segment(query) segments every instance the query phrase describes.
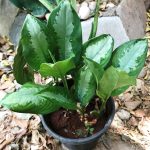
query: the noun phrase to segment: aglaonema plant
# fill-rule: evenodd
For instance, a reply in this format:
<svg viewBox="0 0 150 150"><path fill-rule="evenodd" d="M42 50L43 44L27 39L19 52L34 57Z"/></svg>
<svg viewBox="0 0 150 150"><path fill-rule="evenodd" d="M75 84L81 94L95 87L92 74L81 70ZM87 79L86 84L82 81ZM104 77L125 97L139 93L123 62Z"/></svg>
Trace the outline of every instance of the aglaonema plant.
<svg viewBox="0 0 150 150"><path fill-rule="evenodd" d="M52 11L47 22L43 22L31 15L28 15L25 20L22 30L21 37L14 63L14 75L18 83L23 84L21 88L17 91L4 97L0 102L0 104L8 108L13 111L24 113L49 114L62 108L69 110L76 110L83 113L85 109L93 99L93 97L98 96L101 104L99 108L95 108L96 113L100 113L105 109L106 103L109 97L118 95L125 91L130 86L136 84L136 79L144 64L146 59L148 47L147 40L141 39L132 40L125 43L114 50L113 51L114 41L111 35L105 34L95 37L95 27L94 25L89 39L86 43L82 43L82 32L80 19L69 1L64 0ZM35 84L34 81L34 72L40 73L42 77L48 78L52 77L54 81L52 84L43 85ZM73 84L69 86L68 85L67 75L71 76Z"/></svg>
<svg viewBox="0 0 150 150"><path fill-rule="evenodd" d="M49 12L53 11L53 9L62 1L60 0L10 0L10 2L12 2L15 6L19 8L27 11L27 12L32 14L33 15L37 17L41 17L45 15L47 13L45 12L51 11ZM76 0L72 0L70 1L73 7L76 8Z"/></svg>

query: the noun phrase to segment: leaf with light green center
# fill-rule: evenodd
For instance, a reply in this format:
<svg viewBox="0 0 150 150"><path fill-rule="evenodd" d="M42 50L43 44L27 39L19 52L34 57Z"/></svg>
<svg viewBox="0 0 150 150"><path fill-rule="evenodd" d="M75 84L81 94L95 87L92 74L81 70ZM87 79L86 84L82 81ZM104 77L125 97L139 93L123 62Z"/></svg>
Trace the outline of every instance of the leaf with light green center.
<svg viewBox="0 0 150 150"><path fill-rule="evenodd" d="M60 78L66 75L66 73L74 68L75 68L74 62L73 62L72 58L67 59L62 61L59 61L54 64L46 63L41 64L40 69L39 71L41 75L45 77L50 76L51 76L55 77Z"/></svg>
<svg viewBox="0 0 150 150"><path fill-rule="evenodd" d="M25 113L26 113L45 114L53 112L57 110L61 107L68 109L76 109L76 103L71 100L66 94L66 93L65 89L61 87L57 87L37 85L29 83L28 83L24 85L18 91L8 95L5 97L3 99L0 103L2 105L8 108L13 111Z"/></svg>
<svg viewBox="0 0 150 150"><path fill-rule="evenodd" d="M81 68L77 74L77 77L75 79L75 94L78 100L80 100L81 104L84 106L88 105L88 104L92 98L95 94L96 87L96 83L93 75L90 70L86 67L82 67L84 68Z"/></svg>
<svg viewBox="0 0 150 150"><path fill-rule="evenodd" d="M28 15L25 20L23 27L22 32L21 34L22 38L23 54L27 62L33 69L38 70L40 66L41 63L51 62L51 58L49 52L49 48L46 35L45 33L46 31L46 26L45 24L34 17L30 15Z"/></svg>
<svg viewBox="0 0 150 150"><path fill-rule="evenodd" d="M97 92L97 94L102 100L103 101L107 101L108 99L116 89L121 88L127 86L134 85L136 82L136 77L130 77L126 72L118 70L118 69L113 67L113 66L109 67L104 73L102 78L99 82L98 88L96 92Z"/></svg>
<svg viewBox="0 0 150 150"><path fill-rule="evenodd" d="M23 50L22 45L20 40L19 45L17 51L17 55L15 57L13 67L13 73L15 77L15 78L19 84L23 84L27 82L32 82L34 79L33 75L33 71L32 68L31 68L28 66L26 66L26 62L22 53Z"/></svg>
<svg viewBox="0 0 150 150"><path fill-rule="evenodd" d="M148 46L147 40L143 39L136 39L138 40L134 40L127 42L119 47L113 52L112 63L113 66L120 69L121 70L126 72L131 76L135 76L137 77L144 65L146 58L147 54Z"/></svg>
<svg viewBox="0 0 150 150"><path fill-rule="evenodd" d="M103 75L104 71L104 70L101 66L100 64L96 63L96 62L89 59L85 57L84 56L84 60L86 64L90 70L93 74L96 80L97 85L98 84Z"/></svg>
<svg viewBox="0 0 150 150"><path fill-rule="evenodd" d="M27 10L33 14L34 15L38 17L43 17L47 11L47 9L37 0L8 0L10 1L14 4L21 9L23 9ZM51 4L53 7L56 3L56 1L54 0L48 0Z"/></svg>
<svg viewBox="0 0 150 150"><path fill-rule="evenodd" d="M109 61L111 57L112 52L113 50L114 42L113 38L109 35L104 34L104 35L99 36L92 39L86 42L84 45L85 56L90 59L96 62L102 66L103 67L105 67Z"/></svg>
<svg viewBox="0 0 150 150"><path fill-rule="evenodd" d="M75 56L75 62L78 63L79 63L79 59L81 58L82 37L82 33L80 20L77 14L68 1L62 1L59 5L51 14L48 21L48 28L52 30L50 31L52 35L55 39L56 40L54 44L55 44L57 48L58 46L59 60L63 60Z"/></svg>

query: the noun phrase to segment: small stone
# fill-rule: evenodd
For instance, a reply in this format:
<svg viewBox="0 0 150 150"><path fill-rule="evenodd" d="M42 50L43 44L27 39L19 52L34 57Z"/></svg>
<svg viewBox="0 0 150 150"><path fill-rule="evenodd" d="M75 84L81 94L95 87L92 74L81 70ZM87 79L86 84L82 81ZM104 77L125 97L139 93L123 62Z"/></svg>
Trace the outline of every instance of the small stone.
<svg viewBox="0 0 150 150"><path fill-rule="evenodd" d="M135 101L125 101L125 105L129 110L133 110L137 108L142 102L143 101L139 101L137 100Z"/></svg>
<svg viewBox="0 0 150 150"><path fill-rule="evenodd" d="M138 77L139 78L144 78L145 77L147 73L147 69L145 68L143 68L140 73Z"/></svg>
<svg viewBox="0 0 150 150"><path fill-rule="evenodd" d="M14 56L9 56L8 60L9 62L13 62L14 60Z"/></svg>
<svg viewBox="0 0 150 150"><path fill-rule="evenodd" d="M46 20L48 20L49 19L50 13L47 13L45 16Z"/></svg>
<svg viewBox="0 0 150 150"><path fill-rule="evenodd" d="M105 6L108 8L112 8L116 6L114 4L110 2L111 3L109 3Z"/></svg>
<svg viewBox="0 0 150 150"><path fill-rule="evenodd" d="M83 7L80 7L79 14L80 19L84 19L82 20L88 19L90 15L90 11L89 7L85 6L81 6Z"/></svg>
<svg viewBox="0 0 150 150"><path fill-rule="evenodd" d="M119 118L117 114L115 114L113 121L111 125L111 128L123 128L124 126L124 125L123 121Z"/></svg>
<svg viewBox="0 0 150 150"><path fill-rule="evenodd" d="M129 124L130 125L135 127L138 126L138 122L135 117L132 116L128 122Z"/></svg>
<svg viewBox="0 0 150 150"><path fill-rule="evenodd" d="M96 9L96 2L94 1L92 2L90 2L89 5L90 10L93 11Z"/></svg>
<svg viewBox="0 0 150 150"><path fill-rule="evenodd" d="M53 82L53 78L48 78L47 80L46 78L45 84L49 84L49 83Z"/></svg>
<svg viewBox="0 0 150 150"><path fill-rule="evenodd" d="M117 116L118 115L120 119L124 120L128 120L130 117L130 113L127 111L123 109L121 109L117 112Z"/></svg>
<svg viewBox="0 0 150 150"><path fill-rule="evenodd" d="M86 0L86 2L92 2L94 0Z"/></svg>
<svg viewBox="0 0 150 150"><path fill-rule="evenodd" d="M81 7L85 7L83 6L88 7L88 3L85 1L81 3Z"/></svg>

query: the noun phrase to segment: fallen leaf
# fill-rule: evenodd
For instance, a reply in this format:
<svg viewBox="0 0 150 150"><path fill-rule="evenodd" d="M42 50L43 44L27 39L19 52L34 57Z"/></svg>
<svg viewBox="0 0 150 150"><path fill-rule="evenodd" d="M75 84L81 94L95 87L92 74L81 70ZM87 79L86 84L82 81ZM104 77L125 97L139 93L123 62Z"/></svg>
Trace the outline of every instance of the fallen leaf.
<svg viewBox="0 0 150 150"><path fill-rule="evenodd" d="M124 102L126 107L128 108L126 109L132 110L136 109L142 102L143 101L136 100L134 101L126 101Z"/></svg>
<svg viewBox="0 0 150 150"><path fill-rule="evenodd" d="M150 118L144 118L139 122L138 126L138 130L139 128L140 133L146 136L150 136Z"/></svg>

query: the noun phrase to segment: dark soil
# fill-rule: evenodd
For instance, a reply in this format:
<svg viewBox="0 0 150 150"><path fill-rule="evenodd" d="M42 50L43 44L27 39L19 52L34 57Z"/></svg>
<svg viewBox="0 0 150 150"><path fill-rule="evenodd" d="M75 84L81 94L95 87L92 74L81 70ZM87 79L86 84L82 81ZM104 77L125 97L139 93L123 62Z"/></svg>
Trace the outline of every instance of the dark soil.
<svg viewBox="0 0 150 150"><path fill-rule="evenodd" d="M46 116L46 120L48 123L51 129L52 129L58 134L64 137L71 138L81 138L89 136L92 134L94 134L101 130L104 126L108 118L108 112L103 112L103 114L98 117L95 116L90 114L90 112L94 110L95 106L95 103L97 103L97 98L95 98L95 100L87 106L86 110L84 114L84 117L80 115L79 114L77 111L71 111L63 109L61 109L58 111L53 113ZM84 121L86 120L91 124L90 128L85 127ZM89 131L89 130L93 132L92 133L90 132ZM99 103L99 100L98 101Z"/></svg>

